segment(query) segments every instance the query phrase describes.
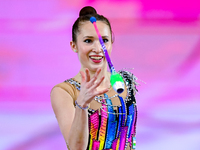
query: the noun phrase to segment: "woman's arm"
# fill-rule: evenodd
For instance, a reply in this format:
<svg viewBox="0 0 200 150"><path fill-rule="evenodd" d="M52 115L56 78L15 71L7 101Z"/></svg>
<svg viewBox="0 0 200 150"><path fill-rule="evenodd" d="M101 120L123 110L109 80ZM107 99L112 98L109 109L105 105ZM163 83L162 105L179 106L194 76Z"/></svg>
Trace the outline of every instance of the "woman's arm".
<svg viewBox="0 0 200 150"><path fill-rule="evenodd" d="M70 150L85 150L87 146L88 140L88 114L87 110L82 110L76 107L76 109L74 106L72 97L65 91L59 87L56 87L52 90L51 95L51 100L52 106L58 122L61 132L63 135L66 142L70 148Z"/></svg>
<svg viewBox="0 0 200 150"><path fill-rule="evenodd" d="M89 131L88 130L88 113L87 109L85 110L81 109L78 107L75 108L74 106L72 97L65 91L58 87L56 87L52 90L51 95L51 100L53 109L57 119L61 131L64 137L66 142L71 150L84 150L87 148ZM90 79L89 71L86 69L85 73L81 71L82 80L81 85L81 89L79 95L77 99L77 104L78 102L79 106L84 107L88 106L91 101L93 100L96 95L99 95L104 93L108 91L108 89L105 89L101 91L97 91L96 89L100 84L103 81L104 77L102 77L98 82L94 82L97 80L97 77L101 70L97 70L96 74L94 75L92 79Z"/></svg>

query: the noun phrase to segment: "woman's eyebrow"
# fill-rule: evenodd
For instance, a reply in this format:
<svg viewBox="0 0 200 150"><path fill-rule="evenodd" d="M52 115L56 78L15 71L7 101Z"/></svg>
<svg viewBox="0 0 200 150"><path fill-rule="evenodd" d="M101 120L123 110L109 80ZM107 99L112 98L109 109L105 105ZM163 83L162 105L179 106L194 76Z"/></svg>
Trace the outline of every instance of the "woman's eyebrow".
<svg viewBox="0 0 200 150"><path fill-rule="evenodd" d="M92 36L85 36L82 38L95 38ZM109 38L109 36L102 36L102 38Z"/></svg>
<svg viewBox="0 0 200 150"><path fill-rule="evenodd" d="M93 38L93 36L85 36L82 38Z"/></svg>
<svg viewBox="0 0 200 150"><path fill-rule="evenodd" d="M109 38L109 36L102 36L102 38Z"/></svg>

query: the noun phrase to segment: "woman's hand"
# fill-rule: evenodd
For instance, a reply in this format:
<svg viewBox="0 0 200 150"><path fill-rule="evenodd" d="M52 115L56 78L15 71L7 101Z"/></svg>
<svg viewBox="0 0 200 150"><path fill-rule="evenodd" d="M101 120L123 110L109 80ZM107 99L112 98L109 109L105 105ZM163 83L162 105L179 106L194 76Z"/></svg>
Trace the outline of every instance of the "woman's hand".
<svg viewBox="0 0 200 150"><path fill-rule="evenodd" d="M101 69L97 69L96 73L94 75L90 80L90 77L89 70L87 69L86 68L85 73L82 71L80 71L81 77L82 78L81 85L81 89L78 97L77 102L81 107L85 107L88 106L89 103L93 100L95 96L100 95L107 92L109 89L106 88L106 89L99 91L97 91L97 87L101 84L105 77L101 77L99 81L97 81L97 78L99 74L101 71Z"/></svg>

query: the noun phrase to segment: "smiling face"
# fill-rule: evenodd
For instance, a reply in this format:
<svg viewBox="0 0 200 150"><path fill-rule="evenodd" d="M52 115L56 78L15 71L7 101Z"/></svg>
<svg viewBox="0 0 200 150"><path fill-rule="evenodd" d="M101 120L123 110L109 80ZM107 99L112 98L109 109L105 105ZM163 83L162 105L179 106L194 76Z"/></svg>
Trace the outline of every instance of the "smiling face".
<svg viewBox="0 0 200 150"><path fill-rule="evenodd" d="M93 25L90 21L85 21L87 22L83 22L80 26L80 30L77 35L77 41L76 43L72 42L70 43L73 50L77 52L78 54L79 59L81 63L81 69L87 68L91 71L95 72L98 68L106 69L107 71L107 64L106 59L104 56L104 54L98 38L97 34ZM101 21L97 21L96 23L103 40L109 55L111 54L112 46L111 32L109 26L103 22Z"/></svg>

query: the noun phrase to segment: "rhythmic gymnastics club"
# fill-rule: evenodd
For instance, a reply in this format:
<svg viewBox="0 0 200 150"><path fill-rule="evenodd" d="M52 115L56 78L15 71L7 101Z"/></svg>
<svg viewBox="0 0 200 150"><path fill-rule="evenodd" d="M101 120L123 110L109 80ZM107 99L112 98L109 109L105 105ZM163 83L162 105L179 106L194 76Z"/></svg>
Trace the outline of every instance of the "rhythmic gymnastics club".
<svg viewBox="0 0 200 150"><path fill-rule="evenodd" d="M99 39L101 45L104 53L104 55L108 63L108 65L110 69L111 74L110 81L111 85L115 91L119 94L121 94L124 90L124 82L122 76L118 73L116 72L114 67L112 63L106 48L106 46L105 46L102 38L96 24L96 19L95 17L92 17L91 16L90 21L94 26Z"/></svg>

